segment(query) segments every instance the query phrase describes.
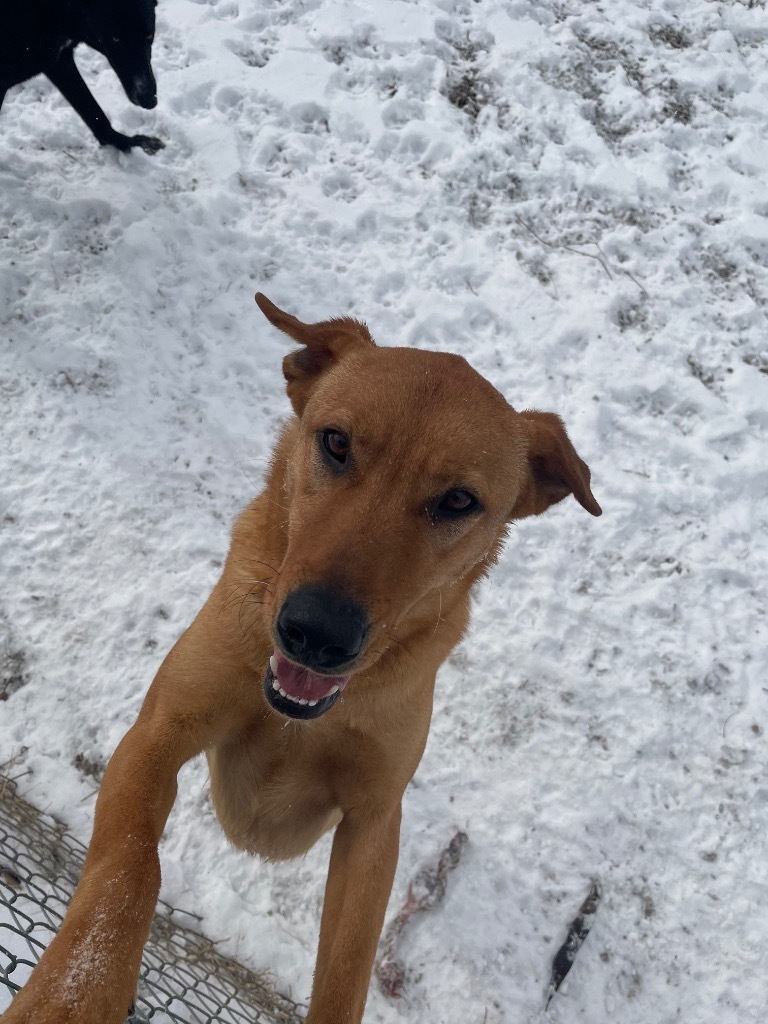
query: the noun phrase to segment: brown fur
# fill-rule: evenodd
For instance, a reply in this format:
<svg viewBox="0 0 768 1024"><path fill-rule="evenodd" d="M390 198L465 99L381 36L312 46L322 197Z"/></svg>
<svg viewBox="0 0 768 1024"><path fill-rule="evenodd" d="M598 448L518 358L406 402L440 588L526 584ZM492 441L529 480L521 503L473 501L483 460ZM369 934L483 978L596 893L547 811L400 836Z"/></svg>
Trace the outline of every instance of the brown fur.
<svg viewBox="0 0 768 1024"><path fill-rule="evenodd" d="M210 766L213 799L224 830L234 844L270 859L295 857L335 826L308 1024L354 1024L362 1019L370 974L397 861L401 799L424 751L430 723L436 671L467 628L471 588L493 565L510 522L542 511L571 493L593 516L601 513L589 487L590 475L555 415L517 411L460 357L405 348L376 348L363 324L346 318L307 326L258 295L257 302L270 321L304 346L283 361L294 413L276 447L264 490L238 518L222 577L199 614L161 665L138 718L109 763L97 804L94 833L82 879L60 932L3 1019L4 1024L119 1024L125 1019L161 881L157 845L175 797L177 771L187 760L204 750ZM299 721L278 714L267 701L262 680L277 640L275 623L286 596L307 583L333 586L366 609L370 626L344 695L319 719ZM482 513L445 520L429 513L438 497L460 488L481 499ZM351 441L352 459L341 469L327 465L318 449L319 431L342 431Z"/></svg>

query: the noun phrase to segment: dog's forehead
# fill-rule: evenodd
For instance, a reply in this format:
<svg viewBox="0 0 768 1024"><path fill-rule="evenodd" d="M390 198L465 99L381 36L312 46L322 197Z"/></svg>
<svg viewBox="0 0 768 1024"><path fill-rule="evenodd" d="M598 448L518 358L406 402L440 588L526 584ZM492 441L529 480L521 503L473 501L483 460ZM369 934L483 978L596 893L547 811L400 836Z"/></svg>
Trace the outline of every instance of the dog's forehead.
<svg viewBox="0 0 768 1024"><path fill-rule="evenodd" d="M501 488L525 449L516 413L498 391L460 356L411 349L378 348L348 357L323 378L307 408L311 431L327 425L344 429L376 459L385 453L387 462L401 473L408 470L434 482L456 478L476 479L478 484L490 474Z"/></svg>
<svg viewBox="0 0 768 1024"><path fill-rule="evenodd" d="M499 391L461 356L447 353L393 347L389 348L370 348L345 359L329 377L323 396L327 401L341 403L348 409L380 422L419 420L422 426L431 421L438 423L449 420L458 428L463 424L470 430L487 423L489 417L509 415L510 407Z"/></svg>
<svg viewBox="0 0 768 1024"><path fill-rule="evenodd" d="M155 27L155 3L151 0L110 0L109 4L91 4L92 12L99 22L109 26L114 33L125 32L131 29L149 32Z"/></svg>

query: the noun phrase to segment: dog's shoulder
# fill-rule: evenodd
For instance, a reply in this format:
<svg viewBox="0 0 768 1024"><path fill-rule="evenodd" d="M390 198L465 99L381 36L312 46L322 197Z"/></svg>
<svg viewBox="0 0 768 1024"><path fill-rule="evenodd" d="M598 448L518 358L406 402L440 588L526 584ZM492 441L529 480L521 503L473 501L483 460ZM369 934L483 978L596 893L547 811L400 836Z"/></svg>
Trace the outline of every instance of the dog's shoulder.
<svg viewBox="0 0 768 1024"><path fill-rule="evenodd" d="M77 22L75 15L76 2L49 0L16 0L3 5L0 17L0 83L7 87L22 82L35 75L43 72L57 60L63 50L76 45L79 41L75 27Z"/></svg>

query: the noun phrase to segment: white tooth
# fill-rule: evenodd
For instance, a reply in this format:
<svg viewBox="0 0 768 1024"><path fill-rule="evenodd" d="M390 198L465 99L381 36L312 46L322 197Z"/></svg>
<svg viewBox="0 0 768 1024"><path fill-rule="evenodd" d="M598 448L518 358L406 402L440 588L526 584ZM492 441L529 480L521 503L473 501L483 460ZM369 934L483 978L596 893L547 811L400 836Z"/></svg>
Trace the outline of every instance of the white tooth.
<svg viewBox="0 0 768 1024"><path fill-rule="evenodd" d="M299 704L299 698L296 697L292 695L288 695L288 699L295 703Z"/></svg>
<svg viewBox="0 0 768 1024"><path fill-rule="evenodd" d="M281 689L280 688L278 681L275 679L273 682L273 690L277 691Z"/></svg>
<svg viewBox="0 0 768 1024"><path fill-rule="evenodd" d="M317 700L311 700L307 703L310 707L314 707L318 702Z"/></svg>
<svg viewBox="0 0 768 1024"><path fill-rule="evenodd" d="M308 703L307 699L301 698L299 701L299 703L303 706L308 704Z"/></svg>
<svg viewBox="0 0 768 1024"><path fill-rule="evenodd" d="M332 689L329 692L327 696L331 696L335 694L335 693L339 691L339 687L338 685L334 685Z"/></svg>
<svg viewBox="0 0 768 1024"><path fill-rule="evenodd" d="M287 698L287 695L285 691L280 687L278 687L279 692L282 697Z"/></svg>
<svg viewBox="0 0 768 1024"><path fill-rule="evenodd" d="M269 666L273 674L277 675L277 660L274 654L270 656L269 662Z"/></svg>

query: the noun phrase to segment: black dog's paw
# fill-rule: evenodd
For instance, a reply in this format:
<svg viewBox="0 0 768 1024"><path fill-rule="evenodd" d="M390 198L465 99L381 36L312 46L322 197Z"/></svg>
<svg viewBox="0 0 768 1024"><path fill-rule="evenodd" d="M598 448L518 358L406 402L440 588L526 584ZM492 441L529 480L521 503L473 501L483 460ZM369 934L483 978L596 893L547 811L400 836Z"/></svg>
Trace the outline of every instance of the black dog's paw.
<svg viewBox="0 0 768 1024"><path fill-rule="evenodd" d="M163 148L165 148L165 143L156 137L141 135L136 135L129 138L130 147L139 146L149 155L153 155Z"/></svg>
<svg viewBox="0 0 768 1024"><path fill-rule="evenodd" d="M111 145L123 152L128 152L135 147L141 147L147 154L152 155L165 147L165 143L159 139L151 136L141 135L128 136L115 132L102 140L102 145Z"/></svg>

